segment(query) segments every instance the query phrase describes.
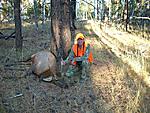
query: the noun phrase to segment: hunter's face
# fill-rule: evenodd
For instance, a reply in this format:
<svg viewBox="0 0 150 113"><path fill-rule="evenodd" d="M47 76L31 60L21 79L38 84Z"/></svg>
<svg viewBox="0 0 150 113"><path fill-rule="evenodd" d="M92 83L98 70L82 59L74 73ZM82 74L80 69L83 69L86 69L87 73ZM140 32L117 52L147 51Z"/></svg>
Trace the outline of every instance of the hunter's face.
<svg viewBox="0 0 150 113"><path fill-rule="evenodd" d="M79 46L82 46L84 41L84 40L79 38L77 42Z"/></svg>

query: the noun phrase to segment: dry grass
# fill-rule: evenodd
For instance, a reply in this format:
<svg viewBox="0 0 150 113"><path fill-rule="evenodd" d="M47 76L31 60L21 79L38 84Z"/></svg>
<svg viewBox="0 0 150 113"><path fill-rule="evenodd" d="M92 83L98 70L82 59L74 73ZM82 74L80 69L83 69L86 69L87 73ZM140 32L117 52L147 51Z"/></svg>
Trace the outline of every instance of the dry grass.
<svg viewBox="0 0 150 113"><path fill-rule="evenodd" d="M146 103L144 103L144 97L148 97L150 96L146 90L147 90L147 86L146 88L140 81L142 80L136 78L136 73L133 72L127 64L123 64L123 62L116 58L111 54L107 52L103 52L101 51L100 53L96 58L100 60L101 60L101 64L94 70L94 74L92 76L93 85L96 92L99 90L103 91L99 94L104 98L105 103L108 108L106 109L110 109L113 110L114 113L132 113L134 112L141 113L145 112L144 113L148 112L147 110ZM107 62L106 65L103 65L104 62ZM111 57L111 61L110 59Z"/></svg>
<svg viewBox="0 0 150 113"><path fill-rule="evenodd" d="M149 87L145 86L141 79L138 78L136 73L132 70L128 64L124 64L123 61L110 51L110 47L103 44L100 39L90 28L86 30L82 28L80 31L84 32L86 36L88 41L91 45L95 61L95 63L91 68L91 73L89 78L83 83L75 83L67 89L61 88L58 86L51 83L37 82L39 81L34 80L32 76L26 79L21 77L26 71L6 70L4 68L5 63L11 63L15 61L15 54L12 48L14 44L14 40L0 40L1 45L0 56L3 60L0 60L1 67L0 68L0 110L6 111L8 113L137 113L148 113L149 109L150 102L150 98ZM48 30L43 32L39 30L38 34L34 29L34 26L29 24L24 26L23 31L24 41L23 58L27 58L32 54L43 49L44 49L45 44L48 44L49 40ZM22 92L23 96L15 98L10 98L17 94ZM76 78L72 78L70 82L74 82L74 79L78 79L78 75ZM21 68L27 68L25 65Z"/></svg>
<svg viewBox="0 0 150 113"><path fill-rule="evenodd" d="M150 45L149 40L144 39L131 34L124 33L120 31L118 32L117 30L117 32L109 28L104 28L107 29L107 30L103 32L98 25L98 24L93 23L93 25L87 25L85 29L92 35L92 31L97 34L97 38L96 39L100 40L98 45L100 45L101 41L105 44L101 44L103 46L98 46L96 41L95 46L97 47L97 51L93 50L97 53L94 54L96 58L102 61L107 62L112 62L110 61L109 61L112 54L112 53L108 52L111 50L115 54L116 58L111 58L113 63L119 68L117 69L116 70L115 66L112 66L115 71L115 77L112 79L117 79L117 85L111 85L109 82L107 88L112 90L109 92L110 96L109 101L109 106L114 106L114 111L117 113L123 113L121 112L130 113L137 112L139 113L148 112L147 106L145 102L144 97L150 98L149 91L149 86L147 87L143 86L143 82L147 84L148 85L150 84L149 75L149 71L144 71L149 68L149 64L150 64L146 59L141 56L140 52L137 52L137 48L142 52L141 48L139 48L136 46L141 44L139 43ZM93 81L94 81L94 86L99 86L97 85L101 83L98 80L104 81L108 81L112 82L112 80L108 80L105 75L104 80L102 78L100 75L103 74L99 71L98 71L95 76L96 76ZM107 58L107 54L102 52L102 47L105 47L107 53L110 53ZM147 49L148 46L142 46L145 50L150 51L150 49ZM121 49L119 48L124 49L123 53L119 51L117 51ZM126 54L129 52L127 51L135 52L131 54ZM116 35L119 34L121 34L121 36ZM132 46L131 48L129 45L133 45ZM95 83L95 81L98 81L98 82ZM96 77L100 77L99 79ZM127 48L126 46L130 47ZM99 70L101 69L96 69ZM149 104L149 99L148 102ZM121 101L122 103L119 102Z"/></svg>
<svg viewBox="0 0 150 113"><path fill-rule="evenodd" d="M139 74L139 77L143 78L146 84L150 86L150 79L149 74L150 74L149 70L150 64L149 60L150 56L150 41L134 35L125 32L117 31L115 28L111 27L110 29L110 27L106 25L105 27L100 27L99 23L97 23L93 21L91 21L91 24L89 28L99 37L101 41L111 49L111 51L115 53L117 57L121 58L123 62L128 63L133 70L138 74Z"/></svg>

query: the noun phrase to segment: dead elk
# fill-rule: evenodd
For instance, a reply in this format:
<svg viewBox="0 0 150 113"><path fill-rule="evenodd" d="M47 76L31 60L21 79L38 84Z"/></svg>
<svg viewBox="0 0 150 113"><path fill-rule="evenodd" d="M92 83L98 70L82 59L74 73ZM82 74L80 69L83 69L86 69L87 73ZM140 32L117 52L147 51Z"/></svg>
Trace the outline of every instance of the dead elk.
<svg viewBox="0 0 150 113"><path fill-rule="evenodd" d="M50 52L46 51L42 51L40 52L39 52L35 54L32 55L31 58L32 65L31 66L27 72L25 76L26 78L26 76L31 74L32 73L33 73L39 77L40 79L38 80L42 81L40 80L47 81L52 81L53 78L57 79L56 78L56 57Z"/></svg>

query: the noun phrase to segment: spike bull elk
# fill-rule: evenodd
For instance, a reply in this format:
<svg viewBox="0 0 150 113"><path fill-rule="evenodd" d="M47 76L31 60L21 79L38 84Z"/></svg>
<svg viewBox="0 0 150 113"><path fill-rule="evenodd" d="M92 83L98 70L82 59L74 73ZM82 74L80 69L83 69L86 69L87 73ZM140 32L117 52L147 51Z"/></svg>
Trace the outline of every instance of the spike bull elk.
<svg viewBox="0 0 150 113"><path fill-rule="evenodd" d="M30 59L31 59L32 64L31 66L28 70L25 76L26 78L26 76L31 74L32 73L33 73L39 77L40 79L38 80L42 81L40 80L47 81L52 81L53 78L56 79L57 69L56 71L57 67L56 67L57 65L56 58L54 54L50 52L46 51L42 51L40 52L39 52L35 54L32 55Z"/></svg>

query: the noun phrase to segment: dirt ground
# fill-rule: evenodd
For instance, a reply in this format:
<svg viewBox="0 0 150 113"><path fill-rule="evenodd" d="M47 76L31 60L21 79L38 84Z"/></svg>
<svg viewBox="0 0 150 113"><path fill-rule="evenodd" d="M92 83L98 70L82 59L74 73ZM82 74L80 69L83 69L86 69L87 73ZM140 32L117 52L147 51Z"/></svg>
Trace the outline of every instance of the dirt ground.
<svg viewBox="0 0 150 113"><path fill-rule="evenodd" d="M15 65L11 66L5 65L12 63L14 60L15 55L13 55L13 51L14 39L4 40L0 40L1 45L0 46L1 49L0 60L0 113L136 113L148 113L150 103L149 88L142 85L130 76L134 73L129 72L128 65L124 64L112 53L106 49L102 47L101 43L94 38L87 37L87 41L88 40L93 42L92 49L94 57L95 62L90 69L91 73L83 83L78 82L80 74L69 79L70 86L66 87L62 87L64 82L59 81L60 85L53 82L48 83L46 82L40 82L34 78L34 75L24 78L23 76L28 68L28 65ZM27 53L22 57L26 57L36 52L44 49L44 47L48 45L49 41L49 36L44 35L47 34L42 32L37 33L37 32L32 33L27 30L24 34L24 51Z"/></svg>

